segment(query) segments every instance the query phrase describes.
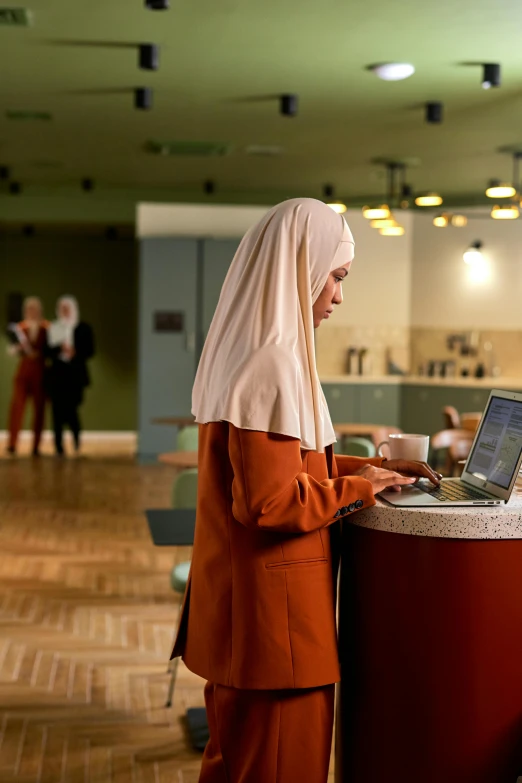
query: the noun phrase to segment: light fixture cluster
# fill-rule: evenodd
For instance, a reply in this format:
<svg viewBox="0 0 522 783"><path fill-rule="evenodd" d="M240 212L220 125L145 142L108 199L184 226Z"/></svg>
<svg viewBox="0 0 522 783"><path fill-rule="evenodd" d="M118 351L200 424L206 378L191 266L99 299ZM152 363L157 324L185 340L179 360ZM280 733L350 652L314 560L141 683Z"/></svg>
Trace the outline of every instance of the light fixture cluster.
<svg viewBox="0 0 522 783"><path fill-rule="evenodd" d="M383 236L404 236L405 228L395 217L392 212L392 207L396 206L401 209L407 209L409 205L409 199L412 193L411 186L405 182L406 167L404 163L389 161L386 165L388 178L387 203L368 205L362 208L363 216L370 221L370 226L378 231ZM402 180L400 187L397 179L400 174Z"/></svg>
<svg viewBox="0 0 522 783"><path fill-rule="evenodd" d="M323 185L323 195L324 199L327 204L331 209L339 214L343 214L347 211L347 207L345 203L341 200L335 198L335 190L334 186L330 184Z"/></svg>
<svg viewBox="0 0 522 783"><path fill-rule="evenodd" d="M520 213L519 208L522 204L522 197L520 185L519 164L522 157L522 152L516 150L513 154L513 174L511 183L502 181L495 179L490 180L485 193L488 198L497 199L507 199L506 203L494 205L491 211L491 217L494 219L509 220L518 218Z"/></svg>
<svg viewBox="0 0 522 783"><path fill-rule="evenodd" d="M450 226L461 228L466 226L468 222L468 218L462 214L440 213L433 218L433 224L435 227L444 228Z"/></svg>

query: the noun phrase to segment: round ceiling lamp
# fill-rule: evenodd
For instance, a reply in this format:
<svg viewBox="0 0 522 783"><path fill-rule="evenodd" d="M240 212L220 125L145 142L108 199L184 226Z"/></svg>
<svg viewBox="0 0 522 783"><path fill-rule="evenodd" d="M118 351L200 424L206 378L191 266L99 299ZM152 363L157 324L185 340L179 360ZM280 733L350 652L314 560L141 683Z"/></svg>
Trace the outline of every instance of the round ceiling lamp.
<svg viewBox="0 0 522 783"><path fill-rule="evenodd" d="M370 220L387 219L391 217L391 213L388 205L384 204L382 205L368 206L363 207L363 215L365 218Z"/></svg>
<svg viewBox="0 0 522 783"><path fill-rule="evenodd" d="M439 214L441 215L436 215L433 220L433 225L436 227L447 227L449 224L449 216L445 214Z"/></svg>
<svg viewBox="0 0 522 783"><path fill-rule="evenodd" d="M415 67L411 64L394 62L396 63L383 63L370 66L370 70L379 78L385 81L398 81L406 79L412 76L415 72Z"/></svg>
<svg viewBox="0 0 522 783"><path fill-rule="evenodd" d="M486 196L490 198L510 198L516 195L516 188L512 184L506 183L502 183L498 180L490 180L487 188L485 192Z"/></svg>
<svg viewBox="0 0 522 783"><path fill-rule="evenodd" d="M443 198L439 194L432 192L422 194L416 197L415 204L420 207L424 207L439 206L443 203Z"/></svg>
<svg viewBox="0 0 522 783"><path fill-rule="evenodd" d="M513 204L509 204L505 205L496 205L492 208L491 215L492 218L495 219L507 220L516 219L519 217L519 210L517 206Z"/></svg>

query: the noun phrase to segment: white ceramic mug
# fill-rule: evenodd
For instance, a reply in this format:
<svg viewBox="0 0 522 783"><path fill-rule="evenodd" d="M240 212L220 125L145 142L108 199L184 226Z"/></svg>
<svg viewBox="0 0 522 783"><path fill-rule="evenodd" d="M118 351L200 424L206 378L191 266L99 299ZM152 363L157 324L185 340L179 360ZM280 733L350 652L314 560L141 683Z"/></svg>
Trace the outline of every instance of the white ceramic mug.
<svg viewBox="0 0 522 783"><path fill-rule="evenodd" d="M381 442L378 447L377 452L379 456L391 459L401 459L413 461L427 462L429 449L429 436L418 434L401 434L390 434L387 441ZM382 446L388 446L389 454L388 458L382 451Z"/></svg>

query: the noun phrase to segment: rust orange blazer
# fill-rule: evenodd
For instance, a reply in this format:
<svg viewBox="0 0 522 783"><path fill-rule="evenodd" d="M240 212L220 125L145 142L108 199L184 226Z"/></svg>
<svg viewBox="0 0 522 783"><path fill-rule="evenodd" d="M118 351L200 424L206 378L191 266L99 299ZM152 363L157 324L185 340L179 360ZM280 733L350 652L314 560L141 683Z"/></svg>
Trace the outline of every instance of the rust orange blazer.
<svg viewBox="0 0 522 783"><path fill-rule="evenodd" d="M336 548L332 548L329 526L355 511L375 504L370 482L350 474L365 462L380 466L382 461L334 456L332 446L323 454L301 451L299 440L281 435L238 429L224 421L200 426L199 443L199 481L195 536L191 574L185 597L180 628L171 657L181 656L190 670L215 683L241 689L276 689L317 687L340 680L335 615Z"/></svg>

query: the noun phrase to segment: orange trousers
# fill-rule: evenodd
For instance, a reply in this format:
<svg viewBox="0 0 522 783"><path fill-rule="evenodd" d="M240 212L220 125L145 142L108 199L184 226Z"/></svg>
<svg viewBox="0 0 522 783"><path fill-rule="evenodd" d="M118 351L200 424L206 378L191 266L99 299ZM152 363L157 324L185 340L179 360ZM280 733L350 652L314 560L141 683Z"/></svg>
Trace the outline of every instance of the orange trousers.
<svg viewBox="0 0 522 783"><path fill-rule="evenodd" d="M18 436L22 425L27 399L32 396L34 406L33 427L33 450L37 451L39 447L44 421L46 398L44 388L43 374L39 368L34 368L32 372L25 372L16 376L14 382L14 386L9 419L9 449L15 449L17 444Z"/></svg>
<svg viewBox="0 0 522 783"><path fill-rule="evenodd" d="M327 783L332 740L335 686L329 685L314 689L277 691L239 690L208 682L205 688L205 697L210 737L204 754L199 783Z"/></svg>

